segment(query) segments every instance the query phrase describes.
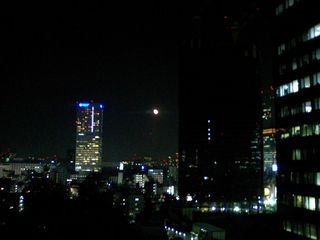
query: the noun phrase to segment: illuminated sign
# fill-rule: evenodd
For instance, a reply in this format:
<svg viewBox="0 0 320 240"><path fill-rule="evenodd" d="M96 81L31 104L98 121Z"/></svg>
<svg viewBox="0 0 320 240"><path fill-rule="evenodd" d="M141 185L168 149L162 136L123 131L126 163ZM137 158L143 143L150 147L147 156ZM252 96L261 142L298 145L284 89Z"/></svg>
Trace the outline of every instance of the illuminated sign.
<svg viewBox="0 0 320 240"><path fill-rule="evenodd" d="M87 107L91 104L88 103L79 103L79 107Z"/></svg>

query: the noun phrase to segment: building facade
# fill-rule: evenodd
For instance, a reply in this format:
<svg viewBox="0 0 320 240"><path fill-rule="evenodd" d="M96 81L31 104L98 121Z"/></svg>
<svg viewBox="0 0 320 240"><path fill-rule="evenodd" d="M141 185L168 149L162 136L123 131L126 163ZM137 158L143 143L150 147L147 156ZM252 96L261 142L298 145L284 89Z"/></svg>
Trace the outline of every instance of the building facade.
<svg viewBox="0 0 320 240"><path fill-rule="evenodd" d="M299 0L280 0L274 2L274 48L276 89L277 93L276 100L276 107L277 127L280 131L277 135L277 158L279 165L278 190L278 211L282 219L282 226L288 235L288 239L320 239L320 163L319 159L320 155L320 71L320 18L318 5L317 1Z"/></svg>
<svg viewBox="0 0 320 240"><path fill-rule="evenodd" d="M257 71L258 57L256 44L252 39L258 38L250 36L251 22L247 19L236 21L230 16L225 14L225 10L216 2L207 1L198 7L192 5L185 13L184 30L179 51L180 68L179 99L180 103L179 120L179 195L181 199L199 204L206 204L216 201L223 202L258 201L262 194L261 171L262 166L261 159L261 137L257 131L261 118L260 111L259 78Z"/></svg>
<svg viewBox="0 0 320 240"><path fill-rule="evenodd" d="M264 203L268 211L276 212L276 203L277 199L276 197L277 193L276 182L277 173L278 169L276 155L276 135L274 107L275 93L273 85L273 80L272 76L268 76L268 78L263 79L261 96L262 94L262 125L263 147L263 179L264 199ZM272 74L272 65L270 61L269 74ZM271 47L271 41L269 41L270 45Z"/></svg>
<svg viewBox="0 0 320 240"><path fill-rule="evenodd" d="M97 172L101 171L102 151L102 141L103 119L103 110L104 106L100 103L86 102L78 102L77 105L76 137L76 145L75 168L76 172Z"/></svg>

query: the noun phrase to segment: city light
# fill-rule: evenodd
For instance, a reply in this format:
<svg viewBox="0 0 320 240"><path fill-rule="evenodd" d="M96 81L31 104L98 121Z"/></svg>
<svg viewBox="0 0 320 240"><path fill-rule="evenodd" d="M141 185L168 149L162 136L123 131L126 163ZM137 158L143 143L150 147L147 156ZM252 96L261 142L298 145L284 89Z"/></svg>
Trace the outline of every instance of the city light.
<svg viewBox="0 0 320 240"><path fill-rule="evenodd" d="M241 209L237 206L235 206L233 210L235 211L233 212L240 212Z"/></svg>
<svg viewBox="0 0 320 240"><path fill-rule="evenodd" d="M272 164L272 171L274 172L278 172L278 165L276 164Z"/></svg>
<svg viewBox="0 0 320 240"><path fill-rule="evenodd" d="M189 193L186 197L186 201L189 202L191 202L193 199L191 195Z"/></svg>
<svg viewBox="0 0 320 240"><path fill-rule="evenodd" d="M124 164L122 163L120 163L119 169L120 171L124 170Z"/></svg>
<svg viewBox="0 0 320 240"><path fill-rule="evenodd" d="M79 107L87 107L91 104L88 103L79 103Z"/></svg>

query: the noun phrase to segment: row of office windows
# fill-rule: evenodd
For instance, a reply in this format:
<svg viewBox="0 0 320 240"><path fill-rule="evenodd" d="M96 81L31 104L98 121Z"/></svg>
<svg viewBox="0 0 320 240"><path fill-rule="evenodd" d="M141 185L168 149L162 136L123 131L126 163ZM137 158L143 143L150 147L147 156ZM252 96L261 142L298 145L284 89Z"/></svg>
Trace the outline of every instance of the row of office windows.
<svg viewBox="0 0 320 240"><path fill-rule="evenodd" d="M292 155L291 157L293 161L308 161L317 158L317 160L320 156L320 152L319 149L313 148L296 148L291 150Z"/></svg>
<svg viewBox="0 0 320 240"><path fill-rule="evenodd" d="M314 224L310 223L299 222L297 221L296 221L287 220L283 221L283 229L288 232L292 232L292 233L306 237L310 239L320 239L320 227Z"/></svg>
<svg viewBox="0 0 320 240"><path fill-rule="evenodd" d="M291 62L287 63L280 64L279 67L279 74L282 75L288 73L289 71L293 71L303 67L309 64L320 60L320 48L318 48L309 53L296 57L292 58Z"/></svg>
<svg viewBox="0 0 320 240"><path fill-rule="evenodd" d="M92 158L93 155L94 157L100 154L99 153L98 151L92 152L94 151L78 151L77 156L80 157L84 158L88 157Z"/></svg>
<svg viewBox="0 0 320 240"><path fill-rule="evenodd" d="M82 162L77 161L79 162L76 162L77 167L79 165L96 165L96 163L98 160L99 159L84 160L81 159L80 161Z"/></svg>
<svg viewBox="0 0 320 240"><path fill-rule="evenodd" d="M313 185L320 186L320 172L291 172L290 175L290 182L296 184L300 184Z"/></svg>
<svg viewBox="0 0 320 240"><path fill-rule="evenodd" d="M91 141L93 142L85 141L77 141L77 148L82 149L88 149L97 148L101 146L100 144L99 146L99 140L95 141L93 140L95 140L94 137Z"/></svg>
<svg viewBox="0 0 320 240"><path fill-rule="evenodd" d="M313 211L319 211L320 207L320 199L318 198L313 197L309 196L295 195L293 197L293 206L298 208L302 208Z"/></svg>
<svg viewBox="0 0 320 240"><path fill-rule="evenodd" d="M301 1L299 0L286 0L282 2L276 7L275 12L275 13L277 16L281 14L282 12L291 7L297 3Z"/></svg>
<svg viewBox="0 0 320 240"><path fill-rule="evenodd" d="M94 154L90 155L86 154L88 155L82 156L80 156L78 155L76 160L79 161L99 161L100 158L98 154L92 155Z"/></svg>
<svg viewBox="0 0 320 240"><path fill-rule="evenodd" d="M301 104L290 107L289 106L285 106L280 109L280 117L284 118L285 117L292 116L303 113L309 113L313 111L313 110L318 110L318 108L316 109L316 108L312 106L312 102L311 101L307 101L302 103Z"/></svg>
<svg viewBox="0 0 320 240"><path fill-rule="evenodd" d="M296 93L303 89L310 88L319 84L320 84L320 72L319 72L308 75L307 75L301 78L302 79L297 79L290 82L282 85L278 87L276 93L278 98L279 97L283 97L290 94Z"/></svg>
<svg viewBox="0 0 320 240"><path fill-rule="evenodd" d="M318 98L314 98L312 101L310 100L303 102L297 105L291 106L285 106L280 109L279 113L279 117L283 118L291 116L294 116L299 114L310 113L314 111L320 110L320 97L316 97Z"/></svg>
<svg viewBox="0 0 320 240"><path fill-rule="evenodd" d="M316 136L320 135L320 123L313 123L311 124L306 124L295 126L293 126L283 131L280 135L280 139L286 139L292 137L303 137Z"/></svg>
<svg viewBox="0 0 320 240"><path fill-rule="evenodd" d="M307 30L302 34L289 40L287 43L283 43L279 45L277 49L277 53L279 56L283 54L283 53L292 49L296 47L297 45L297 43L302 43L313 39L319 36L320 36L320 23L318 24L313 26Z"/></svg>
<svg viewBox="0 0 320 240"><path fill-rule="evenodd" d="M291 206L298 208L301 208L312 211L320 211L320 199L312 196L307 196L295 194L284 194L282 198L282 203L286 205Z"/></svg>

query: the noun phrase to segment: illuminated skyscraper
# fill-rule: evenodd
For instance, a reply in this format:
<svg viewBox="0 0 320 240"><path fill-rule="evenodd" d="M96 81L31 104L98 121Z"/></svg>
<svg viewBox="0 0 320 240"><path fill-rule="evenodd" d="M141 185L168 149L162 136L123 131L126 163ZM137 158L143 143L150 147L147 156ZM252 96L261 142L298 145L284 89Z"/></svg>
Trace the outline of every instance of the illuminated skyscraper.
<svg viewBox="0 0 320 240"><path fill-rule="evenodd" d="M102 148L102 140L103 118L103 105L99 103L87 102L81 102L77 104L77 110L76 133L76 153L75 170L78 172L97 172L101 170Z"/></svg>
<svg viewBox="0 0 320 240"><path fill-rule="evenodd" d="M274 6L274 43L276 91L276 114L277 136L277 160L279 165L278 180L278 211L282 219L283 228L288 235L284 239L320 239L320 137L320 18L318 1L277 0ZM296 16L304 16L303 19Z"/></svg>

